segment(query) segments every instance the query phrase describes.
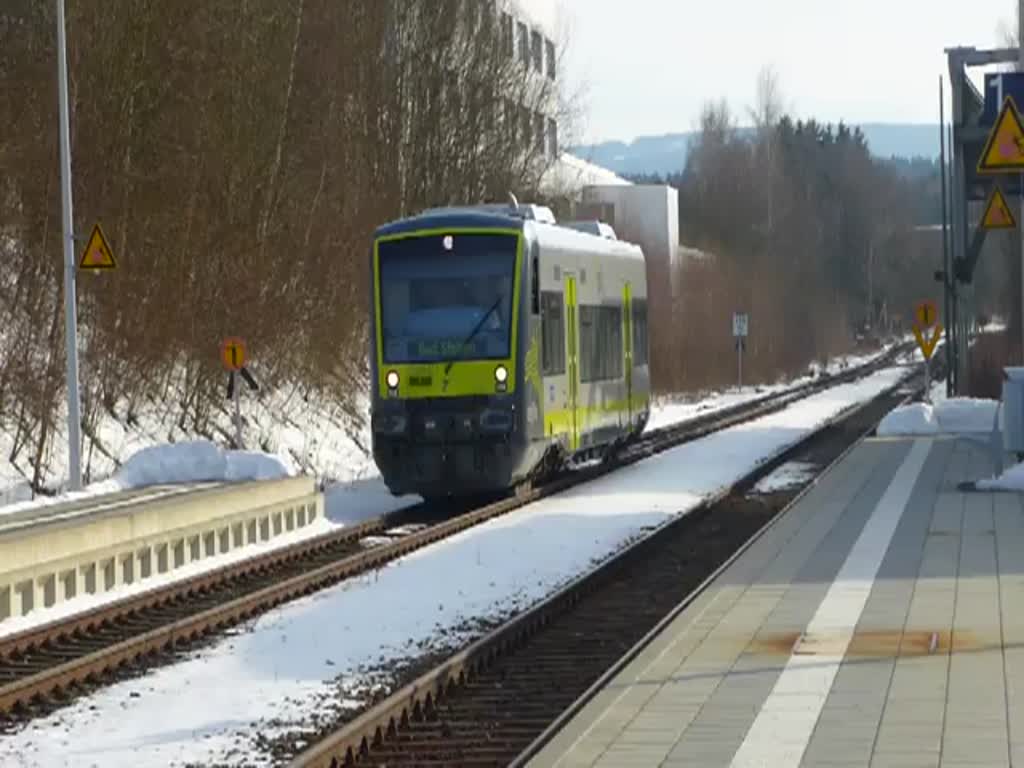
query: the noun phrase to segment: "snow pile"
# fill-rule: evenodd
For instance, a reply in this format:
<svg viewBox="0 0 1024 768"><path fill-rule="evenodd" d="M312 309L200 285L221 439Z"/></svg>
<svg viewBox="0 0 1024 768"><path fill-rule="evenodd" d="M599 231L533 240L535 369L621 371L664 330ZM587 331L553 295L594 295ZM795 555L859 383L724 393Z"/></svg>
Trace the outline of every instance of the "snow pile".
<svg viewBox="0 0 1024 768"><path fill-rule="evenodd" d="M255 452L224 450L207 440L194 441L147 447L135 453L107 480L91 484L80 491L14 503L0 507L0 513L7 514L30 508L71 501L148 486L209 482L239 482L251 480L271 480L295 476L297 472L292 464L280 456Z"/></svg>
<svg viewBox="0 0 1024 768"><path fill-rule="evenodd" d="M943 431L958 434L966 433L991 432L994 422L998 401L989 399L969 398L951 398L935 404L936 417Z"/></svg>
<svg viewBox="0 0 1024 768"><path fill-rule="evenodd" d="M1003 472L1000 476L993 478L980 479L976 481L975 486L978 490L999 491L1015 491L1019 492L1024 491L1024 462L1013 466Z"/></svg>
<svg viewBox="0 0 1024 768"><path fill-rule="evenodd" d="M935 416L933 406L923 403L913 403L895 408L880 423L877 429L878 436L911 435L920 435L935 434L940 430Z"/></svg>
<svg viewBox="0 0 1024 768"><path fill-rule="evenodd" d="M279 479L296 475L295 469L280 457L256 452L223 450L210 441L201 440L175 444L152 446L135 453L113 476L121 488L135 488L150 485L201 482L230 482Z"/></svg>
<svg viewBox="0 0 1024 768"><path fill-rule="evenodd" d="M143 487L149 485L222 480L226 476L227 462L225 454L212 443L207 440L174 444L153 446L138 451L114 473L114 480L123 488Z"/></svg>
<svg viewBox="0 0 1024 768"><path fill-rule="evenodd" d="M972 398L951 398L941 400L933 405L925 403L914 403L898 407L889 413L877 427L878 436L913 436L917 435L989 433L992 429L998 401Z"/></svg>

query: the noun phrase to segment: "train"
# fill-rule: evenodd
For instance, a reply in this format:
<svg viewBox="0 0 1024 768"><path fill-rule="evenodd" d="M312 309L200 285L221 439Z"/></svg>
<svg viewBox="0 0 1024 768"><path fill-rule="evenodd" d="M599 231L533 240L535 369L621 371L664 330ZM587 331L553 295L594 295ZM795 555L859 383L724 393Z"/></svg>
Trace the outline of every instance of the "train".
<svg viewBox="0 0 1024 768"><path fill-rule="evenodd" d="M619 239L608 224L598 221L557 222L548 207L517 202L512 195L509 203L434 208L376 227L372 243L370 366L372 452L383 481L393 495L417 494L427 500L516 491L582 461L607 459L642 433L648 421L651 395L645 255L641 246Z"/></svg>

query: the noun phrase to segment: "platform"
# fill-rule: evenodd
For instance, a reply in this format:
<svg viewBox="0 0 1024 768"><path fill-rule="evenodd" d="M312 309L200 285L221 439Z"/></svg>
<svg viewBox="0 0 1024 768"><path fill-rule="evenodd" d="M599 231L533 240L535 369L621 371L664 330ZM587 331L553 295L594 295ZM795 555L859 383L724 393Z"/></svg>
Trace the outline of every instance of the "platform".
<svg viewBox="0 0 1024 768"><path fill-rule="evenodd" d="M269 541L320 520L323 513L323 496L310 476L301 476L264 480L193 483L142 488L32 507L0 516L0 631L5 621L86 593L103 593L181 568L201 559Z"/></svg>
<svg viewBox="0 0 1024 768"><path fill-rule="evenodd" d="M529 766L768 766L778 768L802 766L1024 766L1024 508L1020 493L959 492L958 482L992 475L985 448L960 437L871 439L860 444L780 517L572 718L531 761Z"/></svg>

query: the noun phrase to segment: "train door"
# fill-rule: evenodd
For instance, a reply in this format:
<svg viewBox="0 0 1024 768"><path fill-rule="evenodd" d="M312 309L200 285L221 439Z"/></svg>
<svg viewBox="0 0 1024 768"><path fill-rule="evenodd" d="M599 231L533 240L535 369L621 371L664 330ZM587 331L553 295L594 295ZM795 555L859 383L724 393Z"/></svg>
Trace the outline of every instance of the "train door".
<svg viewBox="0 0 1024 768"><path fill-rule="evenodd" d="M570 412L570 451L576 451L579 447L578 388L579 381L578 358L577 310L576 295L576 280L574 276L566 275L565 282L566 329L567 345L568 405Z"/></svg>
<svg viewBox="0 0 1024 768"><path fill-rule="evenodd" d="M623 358L625 377L628 423L631 428L633 423L632 400L633 347L632 328L632 316L631 283L625 282L623 290L623 321L622 325L623 341Z"/></svg>

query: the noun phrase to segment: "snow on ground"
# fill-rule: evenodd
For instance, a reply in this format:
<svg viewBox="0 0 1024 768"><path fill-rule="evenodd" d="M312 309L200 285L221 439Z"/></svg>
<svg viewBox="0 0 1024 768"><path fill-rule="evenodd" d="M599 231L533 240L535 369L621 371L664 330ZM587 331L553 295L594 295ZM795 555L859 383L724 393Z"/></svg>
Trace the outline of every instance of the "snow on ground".
<svg viewBox="0 0 1024 768"><path fill-rule="evenodd" d="M477 635L469 621L501 618L540 599L650 527L693 508L701 498L729 484L782 447L791 444L825 420L897 383L908 371L894 368L808 398L779 412L673 449L557 496L545 499L410 555L378 571L273 610L179 663L107 688L0 740L0 762L6 765L179 765L187 761L256 765L272 762L256 742L306 729L366 700L375 678L371 670L434 650L447 650Z"/></svg>
<svg viewBox="0 0 1024 768"><path fill-rule="evenodd" d="M938 384L932 387L933 403L911 403L892 410L880 423L876 432L880 436L902 436L948 434L969 434L988 433L992 430L998 404L997 400L970 398L945 398L944 387L940 397L934 398Z"/></svg>
<svg viewBox="0 0 1024 768"><path fill-rule="evenodd" d="M645 431L650 431L767 396L808 383L823 372L834 374L847 368L862 365L878 357L890 348L891 344L883 347L880 351L865 355L849 355L837 357L824 367L816 362L808 366L807 375L791 380L770 385L760 385L731 388L725 392L703 393L694 398L655 398Z"/></svg>
<svg viewBox="0 0 1024 768"><path fill-rule="evenodd" d="M797 486L813 478L817 470L816 465L807 462L791 461L781 465L769 475L761 479L753 488L753 492L759 494L765 494Z"/></svg>
<svg viewBox="0 0 1024 768"><path fill-rule="evenodd" d="M975 486L978 490L989 491L1003 491L1020 492L1024 491L1024 463L1019 463L1008 468L1000 475L996 477L980 479L976 481Z"/></svg>

